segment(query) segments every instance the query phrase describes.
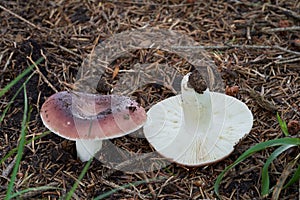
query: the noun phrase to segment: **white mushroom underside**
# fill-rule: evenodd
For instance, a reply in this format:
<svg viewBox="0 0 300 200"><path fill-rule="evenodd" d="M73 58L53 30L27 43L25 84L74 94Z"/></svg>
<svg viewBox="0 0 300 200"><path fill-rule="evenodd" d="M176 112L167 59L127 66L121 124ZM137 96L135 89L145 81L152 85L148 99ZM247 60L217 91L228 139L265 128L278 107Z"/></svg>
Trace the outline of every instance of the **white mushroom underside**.
<svg viewBox="0 0 300 200"><path fill-rule="evenodd" d="M197 105L190 105L188 112L192 112L189 122L184 122L182 95L178 95L167 99L153 106L147 113L148 117L147 121L144 127L144 132L146 137L153 147L162 155L180 164L191 166L197 166L211 163L221 159L229 155L233 150L233 146L251 130L253 118L251 112L244 103L232 97L219 93L207 91L211 98L211 109L203 109L210 113L201 112L201 117L197 111ZM211 119L205 118L211 116ZM184 114L188 114L186 110ZM193 109L196 111L194 115Z"/></svg>

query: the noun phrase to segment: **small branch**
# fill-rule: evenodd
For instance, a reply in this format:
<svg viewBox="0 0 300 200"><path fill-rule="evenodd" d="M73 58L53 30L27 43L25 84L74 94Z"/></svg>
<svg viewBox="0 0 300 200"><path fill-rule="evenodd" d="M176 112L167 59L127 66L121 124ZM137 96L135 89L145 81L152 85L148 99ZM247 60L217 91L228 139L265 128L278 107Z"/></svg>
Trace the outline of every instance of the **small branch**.
<svg viewBox="0 0 300 200"><path fill-rule="evenodd" d="M103 176L105 178L109 177L110 175L119 170L121 170L133 164L143 160L145 159L149 159L154 155L150 154L142 154L144 155L137 156L129 159L114 166L112 166L112 168L107 171Z"/></svg>
<svg viewBox="0 0 300 200"><path fill-rule="evenodd" d="M27 20L19 15L6 8L1 5L0 4L0 9L1 9L16 17L17 18L33 27L36 29L41 30L39 31L43 31L44 30L40 27Z"/></svg>
<svg viewBox="0 0 300 200"><path fill-rule="evenodd" d="M289 175L293 172L293 167L296 165L299 158L299 153L294 160L289 163L288 164L284 169L282 172L280 177L279 177L277 182L275 186L274 187L273 193L272 195L272 199L279 199L279 197L280 193L284 186L284 184Z"/></svg>
<svg viewBox="0 0 300 200"><path fill-rule="evenodd" d="M148 199L150 198L143 195L138 192L135 192L129 189L124 188L121 186L107 180L101 177L100 178L102 183L103 183L108 186L112 187L112 188L120 190L129 194L134 195L132 196L138 195L140 199Z"/></svg>
<svg viewBox="0 0 300 200"><path fill-rule="evenodd" d="M274 48L282 51L286 51L285 52L297 55L300 55L300 52L298 52L286 49L286 48L281 47L277 45L275 45Z"/></svg>
<svg viewBox="0 0 300 200"><path fill-rule="evenodd" d="M143 173L140 175L143 176L144 180L146 180L148 184L147 183L148 189L149 189L153 199L156 199L157 197L155 192L152 186L149 182L149 180L147 176Z"/></svg>
<svg viewBox="0 0 300 200"><path fill-rule="evenodd" d="M292 110L299 116L300 116L300 112L288 103L285 99L286 98L282 98L282 100L287 106L288 104L288 107Z"/></svg>
<svg viewBox="0 0 300 200"><path fill-rule="evenodd" d="M177 49L184 48L191 48L208 49L217 49L222 50L234 48L247 49L276 49L289 53L297 55L300 55L300 52L289 50L283 47L276 45L271 46L259 45L232 45L224 44L226 45L214 46L179 46L173 46L174 49L179 48Z"/></svg>
<svg viewBox="0 0 300 200"><path fill-rule="evenodd" d="M159 6L171 8L178 7L193 5L197 5L197 3L184 3L172 5L166 5L158 3L147 2L139 1L135 1L129 0L131 1L122 0L124 1L121 1L123 3L133 4L142 5L155 6ZM117 3L119 3L120 1L112 0L108 0L108 2Z"/></svg>
<svg viewBox="0 0 300 200"><path fill-rule="evenodd" d="M35 66L36 70L36 71L41 77L48 85L50 88L53 88L51 89L57 93L58 91L48 80L41 72L36 64L32 59L32 58L28 56L27 59L29 59L31 63Z"/></svg>
<svg viewBox="0 0 300 200"><path fill-rule="evenodd" d="M58 45L52 42L47 42L50 44L56 47L58 47L64 51L73 55L81 59L82 59L82 55L81 57L79 54L77 54L71 50L61 45Z"/></svg>
<svg viewBox="0 0 300 200"><path fill-rule="evenodd" d="M11 61L12 57L14 53L15 52L11 52L7 61L6 62L6 63L2 71L5 72L7 68Z"/></svg>
<svg viewBox="0 0 300 200"><path fill-rule="evenodd" d="M292 59L278 60L274 61L275 64L284 64L289 63L296 62L300 61L300 57Z"/></svg>
<svg viewBox="0 0 300 200"><path fill-rule="evenodd" d="M297 13L288 9L278 6L274 5L266 4L266 6L273 8L274 8L278 9L282 11L287 15L299 20L300 20L300 15Z"/></svg>
<svg viewBox="0 0 300 200"><path fill-rule="evenodd" d="M292 26L290 27L274 28L267 29L263 29L262 32L266 33L270 33L284 31L296 31L300 30L300 26Z"/></svg>
<svg viewBox="0 0 300 200"><path fill-rule="evenodd" d="M13 159L15 160L12 160L10 164L6 167L7 168L3 170L2 175L3 177L8 178L8 177L12 170L15 164L16 160L16 158Z"/></svg>

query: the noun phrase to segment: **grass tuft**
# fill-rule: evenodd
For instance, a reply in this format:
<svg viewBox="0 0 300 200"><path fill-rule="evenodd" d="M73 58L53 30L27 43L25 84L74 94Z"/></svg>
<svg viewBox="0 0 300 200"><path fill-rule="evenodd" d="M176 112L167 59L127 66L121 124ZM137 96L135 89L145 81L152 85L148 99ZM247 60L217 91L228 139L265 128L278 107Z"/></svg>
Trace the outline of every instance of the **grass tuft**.
<svg viewBox="0 0 300 200"><path fill-rule="evenodd" d="M3 88L0 92L0 98L7 92L8 92L11 87L12 87L24 77L34 68L34 64L31 65L25 70L20 74L12 81ZM35 63L37 65L41 63L44 59L43 57L39 58Z"/></svg>
<svg viewBox="0 0 300 200"><path fill-rule="evenodd" d="M277 119L279 123L280 127L282 131L286 137L290 135L289 134L286 122L282 120L278 112L277 113Z"/></svg>
<svg viewBox="0 0 300 200"><path fill-rule="evenodd" d="M279 146L268 158L265 163L262 170L262 183L261 194L263 197L267 197L271 191L270 189L269 174L268 170L269 166L272 162L275 159L285 151L291 148L296 146L300 146L300 138L295 138L285 137L283 138L271 140L264 142L259 143L250 148L246 151L233 163L225 168L218 176L215 182L214 186L214 190L217 196L220 198L219 191L219 187L223 178L227 172L241 162L255 153L259 151L264 150L270 147ZM298 167L292 178L289 181L284 187L285 188L291 185L300 179L300 164ZM281 129L285 136L289 135L286 124L280 117L277 112L277 118L279 122Z"/></svg>
<svg viewBox="0 0 300 200"><path fill-rule="evenodd" d="M16 162L14 166L10 180L7 191L6 195L5 200L7 200L11 199L13 195L12 194L14 186L14 184L18 171L22 156L25 144L26 129L28 120L27 116L28 108L28 102L26 90L25 84L23 87L24 89L24 111L22 123L22 127L21 132L20 139L18 147L18 151L16 159Z"/></svg>
<svg viewBox="0 0 300 200"><path fill-rule="evenodd" d="M263 197L265 197L269 194L270 190L269 183L269 175L268 168L269 166L272 162L274 160L282 153L288 149L294 146L295 145L284 144L276 149L268 158L265 163L262 170L262 189L261 193Z"/></svg>
<svg viewBox="0 0 300 200"><path fill-rule="evenodd" d="M26 80L22 85L17 91L7 105L6 105L2 115L0 118L0 123L2 122L5 117L6 114L9 109L14 102L14 101L18 95L22 90L24 86L24 84L25 86L30 79L31 79L34 74L33 72Z"/></svg>

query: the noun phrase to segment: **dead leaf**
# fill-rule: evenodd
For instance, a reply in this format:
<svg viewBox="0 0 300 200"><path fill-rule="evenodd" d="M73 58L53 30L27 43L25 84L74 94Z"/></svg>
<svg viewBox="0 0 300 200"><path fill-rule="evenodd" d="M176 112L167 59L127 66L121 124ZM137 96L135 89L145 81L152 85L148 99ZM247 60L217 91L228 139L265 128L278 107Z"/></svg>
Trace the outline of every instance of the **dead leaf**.
<svg viewBox="0 0 300 200"><path fill-rule="evenodd" d="M115 66L112 76L112 80L113 79L117 76L119 72L119 68L120 68L118 64L117 66Z"/></svg>

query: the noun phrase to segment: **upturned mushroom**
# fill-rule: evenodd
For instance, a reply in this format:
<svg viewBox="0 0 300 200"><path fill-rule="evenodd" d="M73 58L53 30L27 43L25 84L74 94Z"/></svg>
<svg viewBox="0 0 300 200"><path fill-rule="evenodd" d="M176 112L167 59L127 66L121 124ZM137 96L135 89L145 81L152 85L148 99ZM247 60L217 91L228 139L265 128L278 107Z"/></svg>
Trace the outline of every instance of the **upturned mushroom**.
<svg viewBox="0 0 300 200"><path fill-rule="evenodd" d="M151 107L147 114L147 120L143 128L145 136L151 145L163 156L179 164L190 166L201 166L216 162L226 157L234 150L234 146L251 130L253 123L253 117L251 112L245 104L237 99L221 93L211 92L203 84L203 80L195 81L195 77L197 77L197 73L193 74L189 73L183 77L181 85L181 94L166 99Z"/></svg>
<svg viewBox="0 0 300 200"><path fill-rule="evenodd" d="M142 127L146 120L146 112L138 103L125 96L111 95L100 95L77 92L70 92L64 91L55 94L49 97L42 106L40 115L45 126L54 133L62 137L76 142L77 155L83 162L89 160L95 153L101 149L103 140L115 138L128 134Z"/></svg>

